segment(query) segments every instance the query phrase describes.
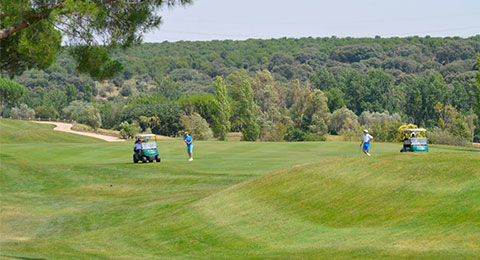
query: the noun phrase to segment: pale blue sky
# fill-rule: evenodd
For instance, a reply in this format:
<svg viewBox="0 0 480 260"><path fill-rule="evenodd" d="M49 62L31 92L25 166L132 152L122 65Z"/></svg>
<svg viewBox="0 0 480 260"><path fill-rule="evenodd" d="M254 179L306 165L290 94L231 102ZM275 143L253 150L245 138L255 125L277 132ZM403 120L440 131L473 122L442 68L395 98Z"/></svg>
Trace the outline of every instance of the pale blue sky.
<svg viewBox="0 0 480 260"><path fill-rule="evenodd" d="M164 22L159 29L146 34L144 40L148 42L160 42L164 41L230 39L240 40L251 38L261 38L265 39L287 37L328 37L334 35L340 37L350 36L355 37L373 37L377 35L384 37L417 35L422 36L428 35L435 36L457 36L466 37L480 34L480 0L337 0L333 1L319 0L296 0L194 0L194 4L185 8L179 7L160 11Z"/></svg>

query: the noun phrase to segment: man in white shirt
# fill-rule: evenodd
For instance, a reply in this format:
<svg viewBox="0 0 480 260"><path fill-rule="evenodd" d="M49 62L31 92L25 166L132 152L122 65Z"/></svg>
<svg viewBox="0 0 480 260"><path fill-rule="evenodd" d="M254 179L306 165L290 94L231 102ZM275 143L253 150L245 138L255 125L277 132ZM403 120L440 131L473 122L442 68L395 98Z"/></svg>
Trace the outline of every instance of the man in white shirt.
<svg viewBox="0 0 480 260"><path fill-rule="evenodd" d="M362 150L367 156L371 156L370 151L370 143L373 139L373 137L372 136L368 134L368 130L365 129L363 132L364 132L363 138L361 143L360 146L361 147L363 146Z"/></svg>

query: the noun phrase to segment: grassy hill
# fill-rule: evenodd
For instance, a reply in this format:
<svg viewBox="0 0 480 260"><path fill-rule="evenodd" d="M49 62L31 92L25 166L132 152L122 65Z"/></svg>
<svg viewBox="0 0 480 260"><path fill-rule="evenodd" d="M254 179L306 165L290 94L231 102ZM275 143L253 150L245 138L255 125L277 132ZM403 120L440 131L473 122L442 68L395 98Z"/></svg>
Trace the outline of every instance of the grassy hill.
<svg viewBox="0 0 480 260"><path fill-rule="evenodd" d="M53 131L54 125L48 125L25 121L17 120L0 120L0 144L14 143L18 144L19 143L76 143L105 142L98 139L77 135Z"/></svg>
<svg viewBox="0 0 480 260"><path fill-rule="evenodd" d="M195 142L195 161L188 163L184 144L180 141L163 141L158 143L163 163L131 164L132 143L108 143L85 137L53 132L49 126L0 119L0 259L478 259L480 252L480 150L432 145L430 153L399 154L400 144L373 143L373 157L367 158L361 154L358 143L340 142L298 143ZM20 132L38 132L37 126L45 133L25 139L12 139Z"/></svg>

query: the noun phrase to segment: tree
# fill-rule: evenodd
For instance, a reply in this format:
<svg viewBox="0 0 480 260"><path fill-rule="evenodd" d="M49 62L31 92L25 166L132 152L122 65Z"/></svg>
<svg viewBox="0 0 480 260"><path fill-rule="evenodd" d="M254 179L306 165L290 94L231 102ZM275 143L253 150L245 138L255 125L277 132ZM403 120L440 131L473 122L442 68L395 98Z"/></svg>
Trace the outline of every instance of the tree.
<svg viewBox="0 0 480 260"><path fill-rule="evenodd" d="M52 107L57 111L60 111L69 104L67 102L67 98L66 94L58 89L54 89L52 90L47 92L46 98L47 100L44 104L44 105Z"/></svg>
<svg viewBox="0 0 480 260"><path fill-rule="evenodd" d="M361 93L365 94L360 97L362 110L375 111L383 112L387 108L387 104L392 93L394 78L381 70L376 69L368 71L368 72L363 81L365 91Z"/></svg>
<svg viewBox="0 0 480 260"><path fill-rule="evenodd" d="M345 106L344 96L345 96L343 92L337 88L331 88L331 89L325 92L325 94L328 100L328 106L330 111L334 111L341 108Z"/></svg>
<svg viewBox="0 0 480 260"><path fill-rule="evenodd" d="M316 89L311 93L311 97L307 105L303 119L302 126L305 131L309 133L309 138L307 135L307 140L325 140L325 136L328 130L327 124L329 116L328 112L327 99L322 91Z"/></svg>
<svg viewBox="0 0 480 260"><path fill-rule="evenodd" d="M476 65L478 68L478 70L476 74L476 80L477 90L475 93L476 101L474 105L475 111L476 114L478 118L477 121L477 129L480 129L480 53L478 53L477 56L477 60Z"/></svg>
<svg viewBox="0 0 480 260"><path fill-rule="evenodd" d="M249 79L247 71L242 69L243 70L238 70L234 72L227 76L226 81L227 89L227 93L231 107L231 117L230 119L231 123L231 127L233 131L242 131L242 123L243 125L242 119L240 115L241 106L240 101L242 98L242 91L245 84L249 84L248 81Z"/></svg>
<svg viewBox="0 0 480 260"><path fill-rule="evenodd" d="M124 103L105 102L100 108L100 112L102 120L102 127L110 129L113 128L118 125L121 119L121 116L123 111Z"/></svg>
<svg viewBox="0 0 480 260"><path fill-rule="evenodd" d="M166 98L172 100L176 100L181 97L181 93L179 88L179 84L176 83L171 76L167 76L167 77L160 79L155 79L157 84L157 86L155 90L157 92Z"/></svg>
<svg viewBox="0 0 480 260"><path fill-rule="evenodd" d="M72 101L77 100L77 91L74 85L69 84L66 86L66 90L67 104L70 104Z"/></svg>
<svg viewBox="0 0 480 260"><path fill-rule="evenodd" d="M314 87L323 91L329 90L333 88L337 88L338 86L338 82L333 76L332 74L325 69L321 69L311 76L309 80L313 85Z"/></svg>
<svg viewBox="0 0 480 260"><path fill-rule="evenodd" d="M23 86L11 80L1 77L0 78L0 100L2 111L2 117L4 117L6 112L5 110L7 105L10 101L18 99L22 96L26 94L27 92Z"/></svg>
<svg viewBox="0 0 480 260"><path fill-rule="evenodd" d="M383 54L383 50L381 46L377 44L355 44L351 45L343 46L337 48L332 51L331 58L338 61L343 62L347 62L351 63L356 62L374 57L379 57Z"/></svg>
<svg viewBox="0 0 480 260"><path fill-rule="evenodd" d="M449 63L456 60L461 59L467 59L473 57L475 54L475 49L470 45L463 41L449 41L445 43L437 50L436 55L437 60L443 64Z"/></svg>
<svg viewBox="0 0 480 260"><path fill-rule="evenodd" d="M83 100L86 102L90 102L94 101L94 99L93 90L91 85L87 84L84 88L83 95Z"/></svg>
<svg viewBox="0 0 480 260"><path fill-rule="evenodd" d="M215 98L214 103L214 109L215 107L213 118L213 129L215 136L219 138L219 140L227 140L227 134L230 129L230 106L229 102L227 98L226 90L226 86L223 82L223 80L221 77L217 77L217 82L215 86L215 90L214 95Z"/></svg>
<svg viewBox="0 0 480 260"><path fill-rule="evenodd" d="M287 90L280 82L276 81L270 72L266 70L255 73L250 82L255 94L255 100L260 109L260 114L258 117L258 121L261 129L260 134L260 139L264 141L282 141L287 133L287 125L288 123L286 119L288 110L286 108Z"/></svg>
<svg viewBox="0 0 480 260"><path fill-rule="evenodd" d="M239 107L240 107L239 111L239 115L242 125L241 130L243 135L241 140L248 141L256 141L259 136L260 131L258 123L256 121L256 112L258 108L254 101L254 96L253 91L248 81L245 81L241 90L240 96Z"/></svg>
<svg viewBox="0 0 480 260"><path fill-rule="evenodd" d="M155 119L152 125L150 126L153 133L170 136L177 136L178 131L182 129L182 125L180 123L180 106L178 103L167 100L162 96L143 96L129 99L128 104L122 111L122 121L127 121L131 123L138 121L141 116L150 117Z"/></svg>
<svg viewBox="0 0 480 260"><path fill-rule="evenodd" d="M110 77L121 70L120 62L109 59L109 50L118 47L127 47L141 41L143 33L160 25L161 17L157 15L159 9L165 6L183 5L192 2L188 0L136 0L126 1L104 0L26 0L22 1L14 0L3 0L0 12L0 70L11 75L17 75L30 68L47 68L55 59L61 48L62 38L67 40L73 47L69 50L77 62L77 71L89 74L97 79Z"/></svg>
<svg viewBox="0 0 480 260"><path fill-rule="evenodd" d="M178 102L181 107L183 112L188 115L192 115L193 113L197 113L201 115L210 125L213 125L213 116L215 108L214 102L215 98L211 95L207 95L200 96L198 95L193 96L180 98Z"/></svg>
<svg viewBox="0 0 480 260"><path fill-rule="evenodd" d="M305 86L301 86L299 81L296 81L293 89L290 95L290 99L292 104L290 108L290 114L296 128L301 128L304 114L311 97L311 90L309 85ZM294 135L297 136L297 134Z"/></svg>
<svg viewBox="0 0 480 260"><path fill-rule="evenodd" d="M438 124L442 130L443 130L450 128L452 124L453 125L456 120L457 112L456 108L449 104L445 105L445 106L440 102L438 102L435 106L434 108L439 117L438 122Z"/></svg>
<svg viewBox="0 0 480 260"><path fill-rule="evenodd" d="M406 89L406 100L407 100L405 112L411 119L415 123L420 125L429 126L435 125L437 116L434 107L439 101L445 103L447 91L447 86L444 81L442 75L438 74L432 74L419 79L414 80Z"/></svg>

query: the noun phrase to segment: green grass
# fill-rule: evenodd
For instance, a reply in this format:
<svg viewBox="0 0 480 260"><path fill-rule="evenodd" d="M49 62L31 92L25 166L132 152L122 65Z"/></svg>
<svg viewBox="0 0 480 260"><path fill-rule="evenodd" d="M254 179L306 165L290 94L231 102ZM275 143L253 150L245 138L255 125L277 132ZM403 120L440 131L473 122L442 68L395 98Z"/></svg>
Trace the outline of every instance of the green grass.
<svg viewBox="0 0 480 260"><path fill-rule="evenodd" d="M217 142L195 142L195 162L187 162L184 144L180 141L159 141L162 163L131 164L132 143L108 143L85 137L53 132L51 127L18 121L0 120L0 218L0 258L7 259L478 259L480 255L480 150L445 146L432 146L429 153L399 154L400 144L373 143L373 156L368 158L361 154L358 143L340 142L279 143ZM15 137L18 132L27 132L29 136Z"/></svg>
<svg viewBox="0 0 480 260"><path fill-rule="evenodd" d="M0 119L0 144L36 143L81 143L104 142L103 140L90 138L88 137L72 134L53 131L55 127L54 125L42 124L25 121Z"/></svg>

